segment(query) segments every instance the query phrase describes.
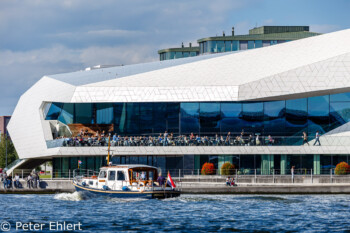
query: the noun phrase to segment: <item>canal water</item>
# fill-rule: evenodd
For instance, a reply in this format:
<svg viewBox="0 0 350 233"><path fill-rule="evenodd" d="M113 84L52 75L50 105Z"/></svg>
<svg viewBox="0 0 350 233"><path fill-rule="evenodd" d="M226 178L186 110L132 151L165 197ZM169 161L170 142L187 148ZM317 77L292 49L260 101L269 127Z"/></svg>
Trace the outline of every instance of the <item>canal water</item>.
<svg viewBox="0 0 350 233"><path fill-rule="evenodd" d="M56 228L55 224L81 224L82 232L220 232L346 232L350 232L350 196L346 195L183 195L178 198L162 200L154 200L130 199L126 200L102 198L88 199L83 198L79 193L65 193L53 195L0 195L0 199L2 214L0 214L0 223L7 222L11 225L11 232L16 232L16 224L25 223L33 223L44 224L41 232L49 232L49 223L54 222L51 228L60 231L60 228ZM21 228L24 233L24 229L19 227L17 233Z"/></svg>

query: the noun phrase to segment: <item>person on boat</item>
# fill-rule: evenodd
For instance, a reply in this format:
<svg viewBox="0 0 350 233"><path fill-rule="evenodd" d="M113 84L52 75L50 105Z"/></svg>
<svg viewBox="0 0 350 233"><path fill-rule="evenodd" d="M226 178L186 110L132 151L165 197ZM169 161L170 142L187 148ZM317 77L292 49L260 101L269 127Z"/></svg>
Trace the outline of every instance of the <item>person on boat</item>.
<svg viewBox="0 0 350 233"><path fill-rule="evenodd" d="M157 179L157 181L159 184L159 186L163 186L165 183L165 179L161 174L160 172L159 175Z"/></svg>
<svg viewBox="0 0 350 233"><path fill-rule="evenodd" d="M146 176L145 172L142 172L141 175L141 180L146 180Z"/></svg>

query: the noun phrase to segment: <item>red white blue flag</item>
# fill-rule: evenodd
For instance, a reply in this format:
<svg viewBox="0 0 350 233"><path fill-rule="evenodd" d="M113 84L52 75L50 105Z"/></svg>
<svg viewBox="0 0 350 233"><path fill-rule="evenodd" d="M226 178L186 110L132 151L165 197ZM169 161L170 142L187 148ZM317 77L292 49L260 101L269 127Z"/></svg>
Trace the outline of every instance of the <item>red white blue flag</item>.
<svg viewBox="0 0 350 233"><path fill-rule="evenodd" d="M172 179L169 171L168 170L167 183L167 184L173 188L177 187L176 186Z"/></svg>

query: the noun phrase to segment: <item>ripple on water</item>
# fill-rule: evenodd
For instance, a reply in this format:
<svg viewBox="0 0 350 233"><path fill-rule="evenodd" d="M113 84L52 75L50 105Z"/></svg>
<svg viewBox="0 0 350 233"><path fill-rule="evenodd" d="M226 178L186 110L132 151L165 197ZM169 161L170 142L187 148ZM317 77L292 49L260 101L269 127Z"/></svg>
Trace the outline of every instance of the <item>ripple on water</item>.
<svg viewBox="0 0 350 233"><path fill-rule="evenodd" d="M217 195L183 195L177 198L161 200L102 198L86 198L77 193L64 193L53 195L0 195L0 202L5 211L3 220L13 223L17 221L31 222L68 221L74 223L81 222L85 232L137 231L149 232L163 231L175 232L206 232L210 231L227 232L319 232L339 231L345 232L350 230L350 223L347 218L350 214L350 195L344 195Z"/></svg>

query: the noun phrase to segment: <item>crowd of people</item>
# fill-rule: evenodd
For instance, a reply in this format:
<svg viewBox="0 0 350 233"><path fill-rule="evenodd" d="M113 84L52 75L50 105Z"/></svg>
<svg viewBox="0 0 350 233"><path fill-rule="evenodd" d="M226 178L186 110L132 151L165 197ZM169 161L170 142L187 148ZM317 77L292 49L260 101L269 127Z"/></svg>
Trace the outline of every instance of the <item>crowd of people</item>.
<svg viewBox="0 0 350 233"><path fill-rule="evenodd" d="M0 170L0 179L3 184L3 188L5 189L3 190L17 188L15 189L23 188L23 186L21 182L20 181L20 177L18 173L15 174L13 178L11 175L7 175L6 171L1 169ZM26 179L27 187L28 188L40 188L40 177L38 172L31 172Z"/></svg>
<svg viewBox="0 0 350 233"><path fill-rule="evenodd" d="M258 134L245 134L243 130L239 135L233 137L229 131L226 136L216 134L215 136L200 136L193 133L186 135L182 135L176 136L172 133L165 132L156 136L122 136L116 134L112 135L103 131L100 134L98 130L94 135L86 131L82 130L76 137L64 137L63 146L108 146L108 136L111 135L110 142L111 146L240 146L263 145L272 145L276 142L270 135L267 137L262 137Z"/></svg>
<svg viewBox="0 0 350 233"><path fill-rule="evenodd" d="M245 133L243 129L240 134L233 136L230 131L225 136L216 134L215 136L202 136L192 133L188 135L180 135L176 136L172 133L165 132L156 136L123 136L116 134L107 133L103 130L100 134L99 130L93 134L86 130L82 130L76 137L64 137L63 146L107 146L109 141L111 146L258 146L263 145L268 146L277 145L281 145L279 136L275 138L270 135L266 136L262 136L258 133L255 134L251 133ZM307 135L304 131L302 137L304 146L305 143L309 144ZM320 146L320 135L317 130L314 146L317 142Z"/></svg>

